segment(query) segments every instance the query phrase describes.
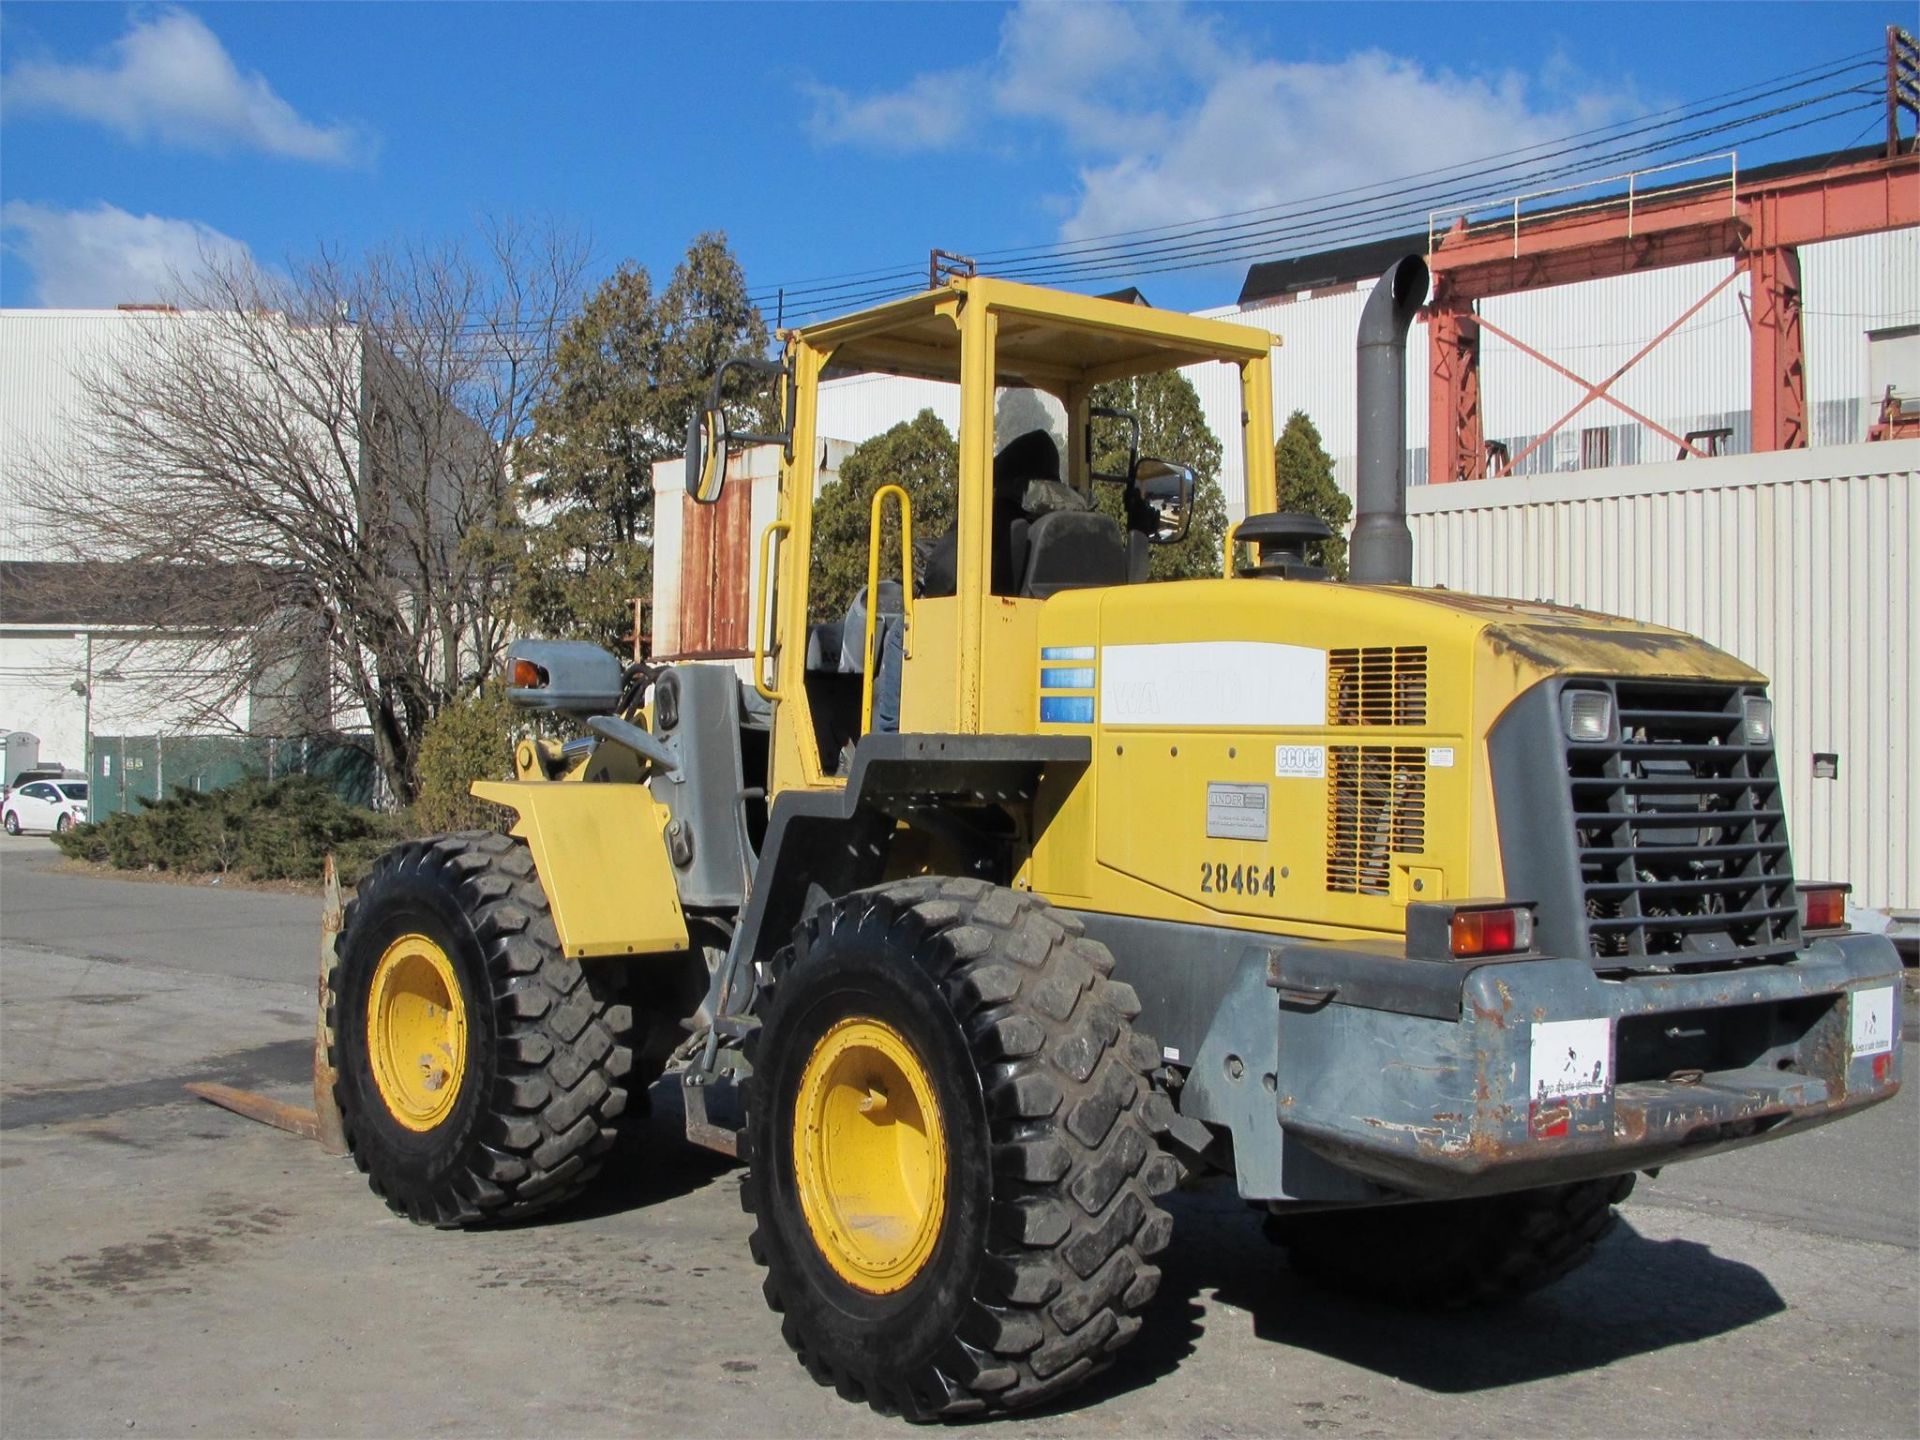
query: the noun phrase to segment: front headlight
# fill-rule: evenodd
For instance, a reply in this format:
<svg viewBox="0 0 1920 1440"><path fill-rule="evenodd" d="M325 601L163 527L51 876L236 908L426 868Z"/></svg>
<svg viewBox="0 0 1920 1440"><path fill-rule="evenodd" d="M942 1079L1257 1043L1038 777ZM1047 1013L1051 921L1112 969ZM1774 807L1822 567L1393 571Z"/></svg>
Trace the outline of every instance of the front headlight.
<svg viewBox="0 0 1920 1440"><path fill-rule="evenodd" d="M1562 694L1563 727L1568 740L1583 743L1604 742L1611 737L1613 725L1613 704L1611 694L1602 691L1584 690L1569 690Z"/></svg>
<svg viewBox="0 0 1920 1440"><path fill-rule="evenodd" d="M1749 695L1743 698L1744 728L1745 739L1749 745L1767 745L1772 743L1772 708L1770 698Z"/></svg>

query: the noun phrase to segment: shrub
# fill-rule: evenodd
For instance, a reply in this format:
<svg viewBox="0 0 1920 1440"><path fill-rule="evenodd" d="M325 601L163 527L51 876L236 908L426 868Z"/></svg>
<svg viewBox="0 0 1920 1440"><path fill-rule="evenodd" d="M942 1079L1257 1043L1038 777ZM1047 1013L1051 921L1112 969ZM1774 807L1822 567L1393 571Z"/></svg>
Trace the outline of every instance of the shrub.
<svg viewBox="0 0 1920 1440"><path fill-rule="evenodd" d="M406 817L384 816L341 800L324 781L302 774L270 781L254 776L222 790L203 792L180 789L157 801L141 800L139 809L78 826L54 839L68 857L107 862L117 868L231 874L254 880L318 878L327 852L337 854L346 884L407 829Z"/></svg>
<svg viewBox="0 0 1920 1440"><path fill-rule="evenodd" d="M418 754L419 785L412 818L423 833L499 827L506 813L502 807L472 798L468 787L478 779L511 779L514 773L512 756L516 732L529 727L527 715L511 706L501 682L495 679L446 706L423 729Z"/></svg>

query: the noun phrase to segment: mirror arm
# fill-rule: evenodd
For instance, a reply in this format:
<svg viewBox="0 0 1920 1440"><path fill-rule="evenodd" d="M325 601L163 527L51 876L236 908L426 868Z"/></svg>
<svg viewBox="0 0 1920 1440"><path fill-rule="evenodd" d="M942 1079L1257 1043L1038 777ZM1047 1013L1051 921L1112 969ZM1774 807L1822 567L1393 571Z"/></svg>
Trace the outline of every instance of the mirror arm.
<svg viewBox="0 0 1920 1440"><path fill-rule="evenodd" d="M1140 457L1141 424L1138 415L1134 412L1114 407L1089 405L1085 449L1089 478L1112 483L1130 483L1133 469L1137 467ZM1094 471L1094 419L1114 419L1126 421L1131 429L1126 475Z"/></svg>
<svg viewBox="0 0 1920 1440"><path fill-rule="evenodd" d="M724 381L730 371L745 370L763 378L785 378L784 414L789 423L777 433L742 432L728 432L728 443L782 444L788 461L792 460L792 437L791 418L797 393L797 381L792 369L786 362L739 357L722 362L710 385L707 406L708 411L722 410Z"/></svg>
<svg viewBox="0 0 1920 1440"><path fill-rule="evenodd" d="M702 500L704 479L710 459L715 461L723 471L727 452L736 444L780 444L786 463L791 464L794 456L792 423L797 397L797 382L794 369L785 359L777 360L738 357L721 362L711 379L704 407L689 416L685 459L689 493L704 504L718 500L725 473L716 482L711 495ZM726 422L724 406L725 383L729 372L745 371L761 378L785 379L785 392L782 396L784 427L776 433L732 432ZM710 418L718 421L716 434L705 434L706 423Z"/></svg>

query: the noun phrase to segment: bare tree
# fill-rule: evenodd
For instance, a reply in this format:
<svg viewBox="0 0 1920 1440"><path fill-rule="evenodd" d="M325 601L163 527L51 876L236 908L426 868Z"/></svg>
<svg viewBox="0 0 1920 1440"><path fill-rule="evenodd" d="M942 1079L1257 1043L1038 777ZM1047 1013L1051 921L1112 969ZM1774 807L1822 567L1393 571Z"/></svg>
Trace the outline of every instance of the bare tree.
<svg viewBox="0 0 1920 1440"><path fill-rule="evenodd" d="M304 697L308 731L330 731L334 704L359 712L339 729L369 733L372 756L398 800L414 798L416 744L427 720L496 664L506 639L506 571L486 537L509 506L509 457L551 381L553 346L579 299L586 246L559 231L493 224L476 245L396 245L351 262L325 251L283 277L248 263L207 263L174 312L141 317L126 348L84 381L86 405L67 453L39 458L48 480L42 510L76 560L119 562L68 570L69 585L135 575L156 597L142 624L194 652L175 678L179 699L204 716L235 712L241 698L277 700L247 710L286 712L290 697Z"/></svg>

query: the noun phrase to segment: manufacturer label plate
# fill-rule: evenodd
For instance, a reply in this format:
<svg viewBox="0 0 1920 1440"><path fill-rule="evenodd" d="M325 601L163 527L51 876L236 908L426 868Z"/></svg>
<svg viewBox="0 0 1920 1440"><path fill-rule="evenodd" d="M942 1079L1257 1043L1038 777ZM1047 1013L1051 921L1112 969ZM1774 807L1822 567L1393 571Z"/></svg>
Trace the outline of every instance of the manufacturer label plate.
<svg viewBox="0 0 1920 1440"><path fill-rule="evenodd" d="M1571 1096L1604 1093L1612 1084L1612 1026L1608 1019L1534 1023L1531 1038L1529 1093L1533 1101Z"/></svg>
<svg viewBox="0 0 1920 1440"><path fill-rule="evenodd" d="M1850 1036L1852 1053L1855 1058L1891 1052L1894 1035L1894 992L1890 987L1873 990L1854 992L1850 1005Z"/></svg>
<svg viewBox="0 0 1920 1440"><path fill-rule="evenodd" d="M1215 783L1207 785L1207 837L1264 841L1269 838L1268 790L1265 785Z"/></svg>

